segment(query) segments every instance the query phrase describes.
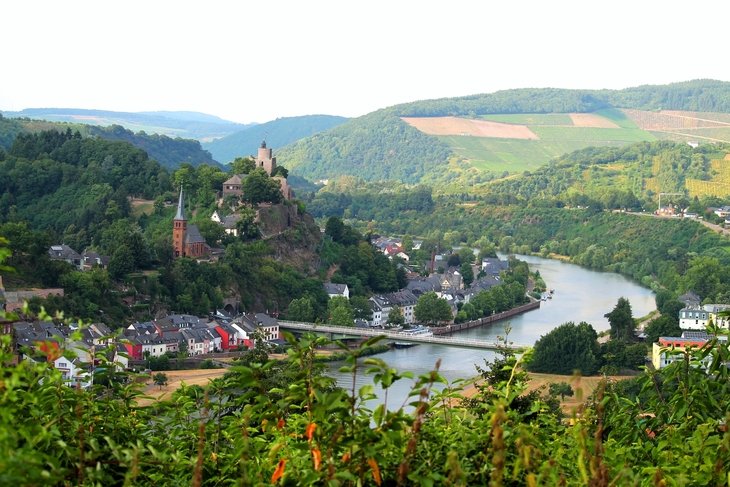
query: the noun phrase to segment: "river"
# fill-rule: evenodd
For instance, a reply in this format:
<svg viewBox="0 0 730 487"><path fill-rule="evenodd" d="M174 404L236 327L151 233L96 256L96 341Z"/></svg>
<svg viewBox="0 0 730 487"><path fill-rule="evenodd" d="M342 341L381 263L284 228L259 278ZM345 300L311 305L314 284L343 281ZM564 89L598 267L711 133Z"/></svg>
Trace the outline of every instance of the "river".
<svg viewBox="0 0 730 487"><path fill-rule="evenodd" d="M549 287L555 290L553 299L541 302L541 308L512 318L509 322L510 327L509 340L521 344L533 344L542 336L561 324L571 321L577 323L584 321L591 324L598 332L609 329L609 324L604 315L612 310L621 296L630 300L634 317L644 316L655 308L654 293L634 281L619 274L594 270L557 260L545 259L540 257L518 255L518 259L528 262L531 271L538 271ZM440 374L450 382L458 378L469 378L477 375L475 364L484 365L484 361L493 359L493 352L480 350L455 348L446 346L421 344L411 348L395 349L376 356L400 371L413 371L417 376L432 371L437 361L441 360ZM495 339L506 334L504 328L508 323L503 322L458 333L460 337L471 337L485 339ZM388 409L396 408L406 400L413 381L403 379L389 391ZM340 386L350 389L352 385L352 376L336 371L342 364L332 364L329 375L335 378ZM373 382L369 377L358 376L357 387ZM372 407L382 400L382 391L376 386L375 391L380 399L367 404Z"/></svg>

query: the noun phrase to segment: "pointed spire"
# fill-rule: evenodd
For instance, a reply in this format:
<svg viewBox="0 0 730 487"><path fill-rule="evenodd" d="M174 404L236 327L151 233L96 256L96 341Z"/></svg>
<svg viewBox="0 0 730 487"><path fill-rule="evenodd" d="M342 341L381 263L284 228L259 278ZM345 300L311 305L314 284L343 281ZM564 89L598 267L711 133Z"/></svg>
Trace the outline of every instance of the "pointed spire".
<svg viewBox="0 0 730 487"><path fill-rule="evenodd" d="M182 220L186 221L187 220L185 216L184 207L184 198L182 184L180 193L178 206L176 215L174 219L175 220Z"/></svg>

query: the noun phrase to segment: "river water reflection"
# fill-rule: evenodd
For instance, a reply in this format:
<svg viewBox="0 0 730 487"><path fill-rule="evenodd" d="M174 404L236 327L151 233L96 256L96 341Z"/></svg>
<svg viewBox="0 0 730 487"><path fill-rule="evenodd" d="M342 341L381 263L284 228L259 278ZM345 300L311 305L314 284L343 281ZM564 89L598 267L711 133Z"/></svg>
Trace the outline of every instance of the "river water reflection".
<svg viewBox="0 0 730 487"><path fill-rule="evenodd" d="M561 324L569 321L590 323L599 332L608 329L609 325L604 315L611 311L621 296L630 300L634 317L644 316L655 308L654 295L651 290L641 287L638 283L618 274L597 271L556 260L545 259L534 256L516 256L521 260L527 261L532 271L539 271L549 288L555 289L554 298L541 303L541 308L512 318L509 322L511 329L509 340L521 344L532 344L542 336ZM395 349L377 356L399 371L409 370L417 375L428 373L441 360L441 374L450 382L458 378L469 378L476 375L475 364L484 365L484 359L491 360L493 352L425 344L405 349ZM485 339L494 339L505 334L504 329L507 321L462 332L458 336ZM389 391L388 409L396 408L406 400L412 381L404 379ZM335 378L341 387L352 388L352 376L337 371L341 364L333 364L328 375ZM362 376L357 379L358 387L371 382L371 378ZM375 407L378 402L374 401L367 406ZM376 395L383 396L376 386Z"/></svg>

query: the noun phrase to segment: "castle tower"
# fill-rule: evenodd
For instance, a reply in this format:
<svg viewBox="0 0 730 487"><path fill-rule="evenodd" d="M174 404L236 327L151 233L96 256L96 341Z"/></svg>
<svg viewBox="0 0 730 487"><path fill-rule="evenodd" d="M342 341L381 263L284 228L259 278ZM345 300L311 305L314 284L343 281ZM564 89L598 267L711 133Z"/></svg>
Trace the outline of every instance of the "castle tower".
<svg viewBox="0 0 730 487"><path fill-rule="evenodd" d="M186 255L185 248L185 239L187 232L187 221L184 210L184 197L182 185L181 188L177 212L174 218L173 227L173 239L174 257L181 257Z"/></svg>
<svg viewBox="0 0 730 487"><path fill-rule="evenodd" d="M258 150L258 156L256 160L256 167L263 167L270 176L276 167L276 158L272 156L272 148L267 148L265 140L263 141L260 148Z"/></svg>

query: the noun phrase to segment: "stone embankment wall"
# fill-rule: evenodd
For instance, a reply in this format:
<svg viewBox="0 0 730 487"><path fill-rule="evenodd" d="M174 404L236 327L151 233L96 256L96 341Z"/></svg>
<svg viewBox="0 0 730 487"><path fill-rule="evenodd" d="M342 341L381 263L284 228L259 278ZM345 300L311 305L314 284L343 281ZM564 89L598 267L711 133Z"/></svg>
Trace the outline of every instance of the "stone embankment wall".
<svg viewBox="0 0 730 487"><path fill-rule="evenodd" d="M434 335L448 335L453 333L478 327L505 320L517 315L540 307L540 300L522 305L504 312L494 314L480 319L462 323L432 328Z"/></svg>

